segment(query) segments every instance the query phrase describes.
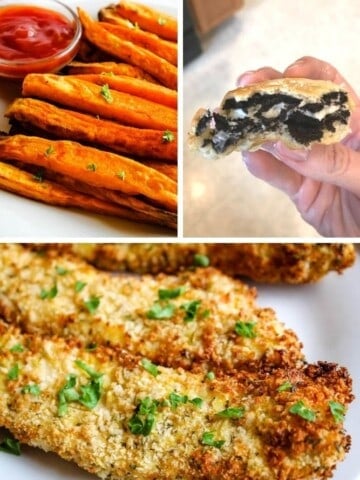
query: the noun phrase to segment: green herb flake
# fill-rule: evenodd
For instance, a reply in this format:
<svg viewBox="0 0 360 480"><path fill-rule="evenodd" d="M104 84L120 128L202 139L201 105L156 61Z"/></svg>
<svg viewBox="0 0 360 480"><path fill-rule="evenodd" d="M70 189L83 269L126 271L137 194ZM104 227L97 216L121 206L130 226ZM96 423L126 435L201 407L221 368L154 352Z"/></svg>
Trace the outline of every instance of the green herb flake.
<svg viewBox="0 0 360 480"><path fill-rule="evenodd" d="M105 72L101 72L101 75L109 77L114 77L115 75L113 71L103 71Z"/></svg>
<svg viewBox="0 0 360 480"><path fill-rule="evenodd" d="M161 289L158 291L158 295L160 300L167 300L176 298L183 294L186 290L186 286L180 286L173 289Z"/></svg>
<svg viewBox="0 0 360 480"><path fill-rule="evenodd" d="M145 370L149 373L154 377L157 377L160 373L157 366L154 364L149 360L145 358L144 357L141 361L141 364Z"/></svg>
<svg viewBox="0 0 360 480"><path fill-rule="evenodd" d="M210 381L213 381L216 377L214 372L213 371L209 371L206 375L205 378Z"/></svg>
<svg viewBox="0 0 360 480"><path fill-rule="evenodd" d="M99 401L102 393L102 377L95 378L97 379L92 379L89 383L80 387L81 394L78 400L79 402L88 408L91 409L95 408Z"/></svg>
<svg viewBox="0 0 360 480"><path fill-rule="evenodd" d="M65 268L60 266L57 266L55 270L56 270L56 273L60 276L66 275L66 274L70 272Z"/></svg>
<svg viewBox="0 0 360 480"><path fill-rule="evenodd" d="M199 408L202 406L204 401L200 397L196 397L194 398L190 400L189 400L192 404Z"/></svg>
<svg viewBox="0 0 360 480"><path fill-rule="evenodd" d="M43 168L41 168L36 172L34 173L33 178L36 181L40 183L42 183L44 180L44 176L45 172Z"/></svg>
<svg viewBox="0 0 360 480"><path fill-rule="evenodd" d="M204 432L201 439L201 444L205 446L209 446L220 449L225 443L225 441L223 440L215 440L214 437L214 433L212 432Z"/></svg>
<svg viewBox="0 0 360 480"><path fill-rule="evenodd" d="M216 414L218 417L232 419L238 419L243 417L245 413L245 408L243 407L230 407L221 411Z"/></svg>
<svg viewBox="0 0 360 480"><path fill-rule="evenodd" d="M41 391L39 386L35 384L30 384L25 386L21 389L21 393L25 394L29 394L35 396L41 395L40 394Z"/></svg>
<svg viewBox="0 0 360 480"><path fill-rule="evenodd" d="M277 392L281 393L282 392L292 391L294 387L290 381L286 381L280 385L277 389Z"/></svg>
<svg viewBox="0 0 360 480"><path fill-rule="evenodd" d="M306 406L303 401L297 401L289 410L289 412L295 415L299 416L305 420L312 422L316 421L316 413L312 410L307 407Z"/></svg>
<svg viewBox="0 0 360 480"><path fill-rule="evenodd" d="M210 264L210 260L208 256L201 254L195 254L194 257L193 262L194 266L199 267L208 267Z"/></svg>
<svg viewBox="0 0 360 480"><path fill-rule="evenodd" d="M43 300L48 299L52 299L56 297L58 293L58 289L56 284L53 284L55 285L48 290L42 289L40 293L40 298Z"/></svg>
<svg viewBox="0 0 360 480"><path fill-rule="evenodd" d="M157 21L160 26L164 26L167 22L165 18L161 17L159 17Z"/></svg>
<svg viewBox="0 0 360 480"><path fill-rule="evenodd" d="M18 456L20 456L21 452L20 449L20 445L19 441L16 440L11 438L5 438L0 444L0 451Z"/></svg>
<svg viewBox="0 0 360 480"><path fill-rule="evenodd" d="M175 137L174 133L168 130L165 130L162 136L162 141L165 143L170 143L174 141Z"/></svg>
<svg viewBox="0 0 360 480"><path fill-rule="evenodd" d="M186 395L181 395L175 392L171 392L168 398L169 400L170 406L175 409L176 408L180 405L182 404L186 404L189 400L188 396Z"/></svg>
<svg viewBox="0 0 360 480"><path fill-rule="evenodd" d="M130 432L135 435L139 435L148 436L151 432L155 424L157 409L159 402L150 398L151 397L145 397L137 406L134 415L129 419L128 425Z"/></svg>
<svg viewBox="0 0 360 480"><path fill-rule="evenodd" d="M241 336L247 338L255 338L257 335L255 329L256 323L252 322L237 322L235 325L235 333L239 336Z"/></svg>
<svg viewBox="0 0 360 480"><path fill-rule="evenodd" d="M173 304L169 303L165 304L167 305L163 305L160 303L156 302L147 313L147 318L150 319L168 319L172 317L174 315L175 307Z"/></svg>
<svg viewBox="0 0 360 480"><path fill-rule="evenodd" d="M77 377L73 374L69 374L64 385L59 391L57 395L58 399L58 410L57 412L59 417L63 416L67 413L68 407L68 403L73 402L78 400L80 396L76 389L75 389L77 381Z"/></svg>
<svg viewBox="0 0 360 480"><path fill-rule="evenodd" d="M185 314L184 321L187 323L192 321L195 320L195 319L199 305L200 307L201 301L199 300L196 300L185 303L179 307L184 310Z"/></svg>
<svg viewBox="0 0 360 480"><path fill-rule="evenodd" d="M87 284L86 282L78 281L76 281L75 285L75 289L76 293L78 293L82 291L83 289Z"/></svg>
<svg viewBox="0 0 360 480"><path fill-rule="evenodd" d="M335 401L329 401L329 405L330 411L336 423L341 423L344 421L345 417L346 409L344 405Z"/></svg>
<svg viewBox="0 0 360 480"><path fill-rule="evenodd" d="M89 377L93 379L97 379L103 376L103 374L95 371L95 370L84 362L80 360L75 360L75 365L86 373L87 373Z"/></svg>
<svg viewBox="0 0 360 480"><path fill-rule="evenodd" d="M210 316L211 312L209 309L205 309L207 310L202 311L200 315L201 315L202 318L208 318Z"/></svg>
<svg viewBox="0 0 360 480"><path fill-rule="evenodd" d="M55 147L54 149L53 145L51 145L45 150L44 154L47 158L48 157L53 154L55 153Z"/></svg>
<svg viewBox="0 0 360 480"><path fill-rule="evenodd" d="M96 296L92 296L88 299L90 300L85 301L84 304L89 313L94 314L98 308L100 304L100 298Z"/></svg>
<svg viewBox="0 0 360 480"><path fill-rule="evenodd" d="M25 351L25 350L24 346L18 343L18 344L13 345L10 349L9 349L11 353L21 353Z"/></svg>
<svg viewBox="0 0 360 480"><path fill-rule="evenodd" d="M9 370L7 376L8 379L11 380L17 380L19 376L20 369L18 363L15 363Z"/></svg>
<svg viewBox="0 0 360 480"><path fill-rule="evenodd" d="M93 172L95 172L97 168L96 165L97 164L91 163L86 166L86 170Z"/></svg>
<svg viewBox="0 0 360 480"><path fill-rule="evenodd" d="M110 104L113 103L114 100L108 84L105 84L101 87L100 92L101 96L103 97L106 102Z"/></svg>
<svg viewBox="0 0 360 480"><path fill-rule="evenodd" d="M120 180L124 181L126 177L126 173L125 171L121 171L116 174L116 175Z"/></svg>

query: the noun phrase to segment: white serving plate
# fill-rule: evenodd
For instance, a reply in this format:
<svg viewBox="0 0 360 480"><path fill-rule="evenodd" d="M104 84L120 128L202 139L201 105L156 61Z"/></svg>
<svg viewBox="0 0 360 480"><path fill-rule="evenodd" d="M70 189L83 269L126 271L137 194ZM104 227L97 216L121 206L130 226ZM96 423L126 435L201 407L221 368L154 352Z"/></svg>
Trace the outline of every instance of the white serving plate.
<svg viewBox="0 0 360 480"><path fill-rule="evenodd" d="M359 313L360 309L360 297L358 288L360 283L360 259L353 267L345 271L342 276L332 273L315 285L293 286L286 285L280 286L258 285L258 302L262 307L269 306L275 309L279 318L289 327L295 330L303 342L307 358L311 363L320 360L338 363L348 368L354 381L354 393L357 398L350 407L347 417L346 427L353 440L352 449L344 462L340 464L334 476L334 480L360 480L360 464L359 460L360 444L360 325ZM82 471L73 464L65 462L54 455L23 446L21 458L0 452L0 478L15 480L62 480L73 478L80 480L95 480L95 477Z"/></svg>
<svg viewBox="0 0 360 480"><path fill-rule="evenodd" d="M72 209L50 206L0 190L0 239L35 239L40 240L86 238L101 238L132 237L143 238L160 236L165 237L175 236L174 231L163 227L142 224L103 215L93 214L80 209ZM7 106L14 98L20 94L20 86L8 80L0 79L0 130L7 130L7 120L2 116ZM101 0L61 0L73 8L77 6L84 8L95 18L99 9L111 3L111 1ZM177 15L177 6L178 0L143 0L144 3L175 16Z"/></svg>

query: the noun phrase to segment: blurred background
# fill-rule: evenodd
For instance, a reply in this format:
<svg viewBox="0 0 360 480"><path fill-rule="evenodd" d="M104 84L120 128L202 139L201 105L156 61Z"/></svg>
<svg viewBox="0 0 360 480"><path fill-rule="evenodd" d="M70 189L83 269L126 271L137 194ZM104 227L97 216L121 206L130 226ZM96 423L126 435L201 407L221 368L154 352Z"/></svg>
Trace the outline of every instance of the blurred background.
<svg viewBox="0 0 360 480"><path fill-rule="evenodd" d="M293 205L285 195L252 176L246 170L240 153L234 153L223 159L215 161L205 160L186 148L186 137L194 114L199 107L213 108L219 105L226 91L236 88L236 79L243 72L265 66L271 66L281 71L300 57L309 55L331 62L360 93L360 57L358 49L360 35L357 24L360 19L360 0L185 0L184 5L184 185L184 235L192 237L318 237L316 231L302 219Z"/></svg>

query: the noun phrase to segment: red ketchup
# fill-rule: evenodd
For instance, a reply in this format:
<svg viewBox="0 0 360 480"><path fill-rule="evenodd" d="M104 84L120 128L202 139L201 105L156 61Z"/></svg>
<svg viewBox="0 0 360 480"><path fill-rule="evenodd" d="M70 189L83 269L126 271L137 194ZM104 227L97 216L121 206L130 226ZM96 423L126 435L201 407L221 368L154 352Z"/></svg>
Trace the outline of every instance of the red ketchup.
<svg viewBox="0 0 360 480"><path fill-rule="evenodd" d="M70 61L76 53L77 46L70 47L75 35L75 25L63 15L54 11L39 7L23 5L25 6L9 6L0 8L0 75L6 76L19 77L31 72L48 72L57 70Z"/></svg>

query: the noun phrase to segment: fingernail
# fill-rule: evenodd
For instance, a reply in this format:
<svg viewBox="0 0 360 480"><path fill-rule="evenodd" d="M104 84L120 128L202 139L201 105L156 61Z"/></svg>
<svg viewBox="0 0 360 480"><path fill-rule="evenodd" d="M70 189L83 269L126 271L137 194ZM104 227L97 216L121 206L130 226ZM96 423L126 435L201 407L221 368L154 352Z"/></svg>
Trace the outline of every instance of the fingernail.
<svg viewBox="0 0 360 480"><path fill-rule="evenodd" d="M256 71L250 70L248 71L247 71L241 75L240 75L236 81L236 85L240 87L243 86L247 85L249 82L249 77L251 77L254 73Z"/></svg>
<svg viewBox="0 0 360 480"><path fill-rule="evenodd" d="M274 145L274 149L272 153L280 159L285 158L289 160L300 161L308 160L307 159L309 154L309 150L306 149L302 150L296 150L290 149L286 147L282 144L278 143Z"/></svg>

